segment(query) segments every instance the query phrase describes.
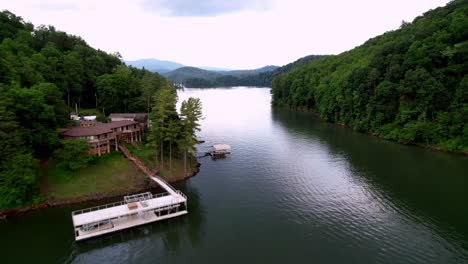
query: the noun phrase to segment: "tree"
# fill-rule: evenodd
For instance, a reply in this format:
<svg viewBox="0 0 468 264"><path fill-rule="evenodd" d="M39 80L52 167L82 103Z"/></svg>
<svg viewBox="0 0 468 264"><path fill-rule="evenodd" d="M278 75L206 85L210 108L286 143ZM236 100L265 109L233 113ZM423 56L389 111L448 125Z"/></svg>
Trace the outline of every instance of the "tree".
<svg viewBox="0 0 468 264"><path fill-rule="evenodd" d="M78 104L81 98L83 79L83 75L84 71L83 66L77 53L73 52L67 54L64 56L63 67L64 81L63 86L65 89L67 96L67 101L68 111L70 111L71 101L71 95L78 95L79 99L78 100Z"/></svg>
<svg viewBox="0 0 468 264"><path fill-rule="evenodd" d="M196 136L196 132L201 130L199 122L202 117L202 106L201 102L199 98L193 98L191 97L186 100L182 102L180 111L182 122L181 136L178 142L179 148L183 151L184 155L184 168L185 176L187 173L187 152L191 151L195 151L195 146L198 142Z"/></svg>
<svg viewBox="0 0 468 264"><path fill-rule="evenodd" d="M141 80L142 94L142 100L146 108L145 111L148 113L152 112L151 111L151 106L153 97L158 89L160 89L165 82L165 81L162 77L157 74L154 74L149 72L145 72Z"/></svg>
<svg viewBox="0 0 468 264"><path fill-rule="evenodd" d="M151 125L151 132L149 138L152 145L156 148L156 153L160 153L160 169L164 169L164 163L163 159L164 151L164 142L166 139L167 129L170 121L177 118L177 113L175 107L177 100L177 95L174 89L171 89L171 87L165 87L156 91L154 98L154 104L150 115Z"/></svg>
<svg viewBox="0 0 468 264"><path fill-rule="evenodd" d="M2 149L2 155L0 155L0 208L18 207L22 205L30 199L34 193L34 189L36 182L37 161L33 158L32 151L27 149L25 140L24 131L20 128L19 124L16 120L16 116L11 106L14 105L14 99L7 95L8 88L0 85L0 149Z"/></svg>
<svg viewBox="0 0 468 264"><path fill-rule="evenodd" d="M371 39L362 45L344 53L297 66L272 81L272 105L302 109L306 108L314 110L326 121L349 125L355 130L372 134L388 139L436 147L441 149L467 151L465 127L467 113L466 102L466 85L462 85L466 77L466 62L468 58L465 27L466 21L466 0L451 2L444 7L432 10L410 23L403 22L401 28Z"/></svg>
<svg viewBox="0 0 468 264"><path fill-rule="evenodd" d="M68 170L75 171L88 166L89 162L93 160L93 156L89 155L88 152L89 147L85 140L61 140L61 148L54 151L54 158L57 162L57 165L62 167Z"/></svg>
<svg viewBox="0 0 468 264"><path fill-rule="evenodd" d="M36 180L37 161L32 157L31 153L24 151L19 151L8 157L8 164L0 164L0 208L17 207L24 205L33 196Z"/></svg>
<svg viewBox="0 0 468 264"><path fill-rule="evenodd" d="M69 147L66 142L62 147L57 129L69 125L69 110L75 102L80 106L97 108L96 101L109 113L131 111L140 112L148 110L148 105L157 89L166 86L173 89L162 76L147 71L125 66L118 57L92 48L81 38L57 30L52 26L40 26L36 28L30 23L25 23L23 19L7 11L1 11L0 16L0 146L2 152L0 159L0 207L19 206L32 201L37 191L37 159L49 159L57 148ZM70 156L66 166L69 169L75 169L86 163L87 156L80 156L75 157ZM149 80L143 93L143 76ZM87 148L81 145L80 154L84 153ZM174 110L171 119L178 118ZM170 103L175 110L175 100ZM66 156L64 151L58 158ZM147 103L142 103L144 98Z"/></svg>
<svg viewBox="0 0 468 264"><path fill-rule="evenodd" d="M167 127L164 140L169 142L169 165L171 172L172 170L172 147L173 143L177 140L179 133L180 127L179 120L177 120L173 119L175 120L170 120Z"/></svg>

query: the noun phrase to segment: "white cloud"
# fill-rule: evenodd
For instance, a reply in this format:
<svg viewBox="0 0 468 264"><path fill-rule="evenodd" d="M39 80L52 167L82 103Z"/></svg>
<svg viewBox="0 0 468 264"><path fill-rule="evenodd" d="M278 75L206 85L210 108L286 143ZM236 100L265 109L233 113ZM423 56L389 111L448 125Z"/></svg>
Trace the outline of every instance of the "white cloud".
<svg viewBox="0 0 468 264"><path fill-rule="evenodd" d="M211 16L235 12L243 10L265 10L269 8L271 0L237 0L233 1L217 0L142 0L142 6L158 13L174 16Z"/></svg>
<svg viewBox="0 0 468 264"><path fill-rule="evenodd" d="M363 0L347 1L343 0L313 1L289 0L272 0L269 9L245 8L214 16L166 16L149 8L145 8L144 1L120 0L43 1L26 0L20 1L0 0L0 5L38 26L42 24L50 24L61 30L83 37L91 46L110 52L119 51L125 59L154 58L172 60L188 65L198 65L232 68L254 68L266 65L282 65L309 54L336 54L350 49L377 35L399 27L402 20L411 21L417 16L430 9L447 4L448 0L395 0L391 1Z"/></svg>

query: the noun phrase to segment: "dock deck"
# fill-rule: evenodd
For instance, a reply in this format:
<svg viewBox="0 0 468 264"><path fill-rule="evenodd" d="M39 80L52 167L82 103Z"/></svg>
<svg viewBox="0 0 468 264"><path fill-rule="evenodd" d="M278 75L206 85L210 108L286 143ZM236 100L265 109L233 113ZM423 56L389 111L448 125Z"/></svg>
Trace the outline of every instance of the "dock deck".
<svg viewBox="0 0 468 264"><path fill-rule="evenodd" d="M128 228L169 218L187 214L187 199L185 195L171 186L162 179L156 176L149 177L161 186L167 192L160 194L154 195L150 193L146 193L128 196L125 197L124 201L80 210L72 213L72 219L75 230L75 236L76 240L81 240L109 233Z"/></svg>

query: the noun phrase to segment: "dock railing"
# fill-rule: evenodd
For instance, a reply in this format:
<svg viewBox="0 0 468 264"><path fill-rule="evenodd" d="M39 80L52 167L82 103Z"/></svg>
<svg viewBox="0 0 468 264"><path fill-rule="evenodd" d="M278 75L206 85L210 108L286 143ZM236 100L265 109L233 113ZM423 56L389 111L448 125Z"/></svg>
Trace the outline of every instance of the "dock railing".
<svg viewBox="0 0 468 264"><path fill-rule="evenodd" d="M163 183L164 184L160 184L161 187L167 191L167 187L168 188L174 192L177 193L178 191L163 179L160 177L156 175L151 176L153 177Z"/></svg>
<svg viewBox="0 0 468 264"><path fill-rule="evenodd" d="M123 205L128 204L124 201L118 201L120 202L111 203L103 205L87 208L75 211L72 212L72 216L78 215L80 214L87 213L95 211L109 208ZM155 198L171 195L167 192L163 192L165 193L152 194L152 198Z"/></svg>
<svg viewBox="0 0 468 264"><path fill-rule="evenodd" d="M179 190L175 190L177 191L175 192L182 196L185 200L187 200L187 196Z"/></svg>

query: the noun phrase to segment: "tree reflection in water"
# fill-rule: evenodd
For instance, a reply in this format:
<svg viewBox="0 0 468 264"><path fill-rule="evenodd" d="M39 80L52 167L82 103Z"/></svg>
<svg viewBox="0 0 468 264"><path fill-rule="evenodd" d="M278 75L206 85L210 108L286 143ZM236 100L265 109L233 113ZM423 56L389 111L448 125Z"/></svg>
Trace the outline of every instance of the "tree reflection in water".
<svg viewBox="0 0 468 264"><path fill-rule="evenodd" d="M188 198L188 214L184 216L129 229L103 236L79 242L75 242L72 249L73 252L70 257L75 262L87 262L87 260L95 260L103 258L103 261L108 261L112 259L127 260L132 260L134 253L143 251L148 252L157 252L157 255L177 254L188 243L192 248L196 248L200 246L202 236L204 232L204 210L201 204L198 190L192 186L186 181L175 184L175 188L181 190Z"/></svg>

